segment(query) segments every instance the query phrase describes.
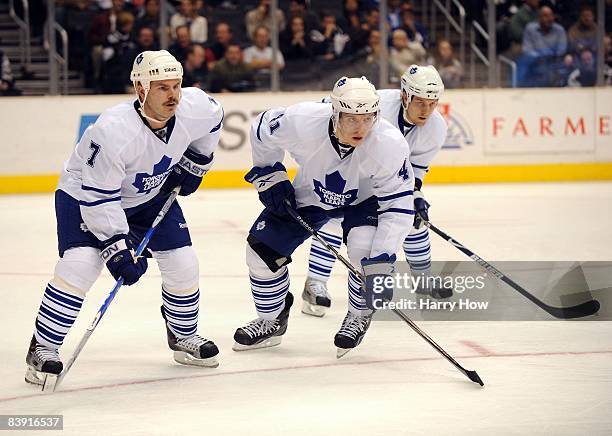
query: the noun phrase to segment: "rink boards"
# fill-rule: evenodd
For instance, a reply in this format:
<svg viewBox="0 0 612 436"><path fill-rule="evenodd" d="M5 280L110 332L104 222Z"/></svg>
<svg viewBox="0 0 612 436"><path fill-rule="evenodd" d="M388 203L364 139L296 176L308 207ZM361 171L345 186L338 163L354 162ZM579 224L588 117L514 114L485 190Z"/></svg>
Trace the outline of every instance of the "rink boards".
<svg viewBox="0 0 612 436"><path fill-rule="evenodd" d="M449 130L443 149L435 159L428 177L428 183L612 180L612 88L590 88L583 89L477 90L452 90L444 93L438 108L448 122ZM0 163L0 193L50 192L55 189L59 171L85 128L105 109L133 97L125 95L109 96L25 97L1 99L0 104L2 130L4 134L3 157ZM224 126L213 169L207 176L204 185L208 187L225 188L247 186L242 177L251 165L249 134L250 125L260 112L272 107L285 106L302 101L317 101L327 94L319 92L300 93L264 93L216 95L225 110Z"/></svg>

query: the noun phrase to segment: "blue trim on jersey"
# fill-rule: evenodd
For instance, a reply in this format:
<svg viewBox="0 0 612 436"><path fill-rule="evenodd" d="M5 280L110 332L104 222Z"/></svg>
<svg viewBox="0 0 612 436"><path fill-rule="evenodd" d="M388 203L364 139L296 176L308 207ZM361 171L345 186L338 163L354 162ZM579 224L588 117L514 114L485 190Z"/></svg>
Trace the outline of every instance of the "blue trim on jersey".
<svg viewBox="0 0 612 436"><path fill-rule="evenodd" d="M378 212L378 215L383 215L381 214L389 212L394 213L398 213L411 215L415 215L415 211L413 210L397 208L391 208L386 210Z"/></svg>
<svg viewBox="0 0 612 436"><path fill-rule="evenodd" d="M260 133L260 129L262 124L264 115L268 112L266 111L264 112L263 112L260 118L257 129L257 137L260 142L261 140Z"/></svg>
<svg viewBox="0 0 612 436"><path fill-rule="evenodd" d="M222 126L222 125L224 118L224 112L222 108L222 116L221 121L208 133L213 133L219 130Z"/></svg>
<svg viewBox="0 0 612 436"><path fill-rule="evenodd" d="M121 188L113 190L107 190L94 187L85 185L81 185L81 189L85 191L91 191L103 194L107 194L108 195L120 193L121 189Z"/></svg>
<svg viewBox="0 0 612 436"><path fill-rule="evenodd" d="M428 166L422 166L415 164L411 162L411 165L414 167L425 170L428 170Z"/></svg>
<svg viewBox="0 0 612 436"><path fill-rule="evenodd" d="M113 197L113 198L97 200L92 202L79 201L79 205L82 206L91 207L99 205L104 203L117 201L121 201L121 197Z"/></svg>
<svg viewBox="0 0 612 436"><path fill-rule="evenodd" d="M410 191L406 191L382 197L378 197L378 201L388 201L394 199L403 197L413 195L413 190L408 190Z"/></svg>

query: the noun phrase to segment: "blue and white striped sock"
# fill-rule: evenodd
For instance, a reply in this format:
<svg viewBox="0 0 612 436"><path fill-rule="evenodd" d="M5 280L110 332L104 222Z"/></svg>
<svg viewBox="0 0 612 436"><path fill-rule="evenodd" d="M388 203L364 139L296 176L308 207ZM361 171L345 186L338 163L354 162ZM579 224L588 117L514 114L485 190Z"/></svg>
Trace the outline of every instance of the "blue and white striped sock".
<svg viewBox="0 0 612 436"><path fill-rule="evenodd" d="M284 308L284 304L285 298L289 290L289 277L287 267L284 267L277 272L275 277L271 278L256 278L250 274L251 289L257 313L260 318L271 320L277 318L280 313Z"/></svg>
<svg viewBox="0 0 612 436"><path fill-rule="evenodd" d="M363 298L361 289L362 283L360 279L356 275L349 271L348 278L348 293L349 311L354 314L359 315L364 315L368 314L372 312L366 305L365 299Z"/></svg>
<svg viewBox="0 0 612 436"><path fill-rule="evenodd" d="M35 324L36 328L35 333L35 337L37 342L53 349L59 349L61 346L67 333L74 323L81 309L84 299L65 290L61 290L56 286L48 283L39 309Z"/></svg>
<svg viewBox="0 0 612 436"><path fill-rule="evenodd" d="M335 256L326 249L316 238L312 238L311 247L309 257L309 266L308 277L325 282L329 279L335 260ZM337 250L340 248L342 241L342 237L328 233L319 231L318 234L328 243Z"/></svg>
<svg viewBox="0 0 612 436"><path fill-rule="evenodd" d="M426 276L430 275L431 265L431 249L428 229L425 227L413 234L408 235L403 244L403 248L406 258L410 265L413 274L422 274Z"/></svg>
<svg viewBox="0 0 612 436"><path fill-rule="evenodd" d="M199 305L199 300L200 294L199 289L188 295L182 295L171 293L162 288L162 296L164 311L168 326L174 335L180 338L185 338L196 334L197 328Z"/></svg>

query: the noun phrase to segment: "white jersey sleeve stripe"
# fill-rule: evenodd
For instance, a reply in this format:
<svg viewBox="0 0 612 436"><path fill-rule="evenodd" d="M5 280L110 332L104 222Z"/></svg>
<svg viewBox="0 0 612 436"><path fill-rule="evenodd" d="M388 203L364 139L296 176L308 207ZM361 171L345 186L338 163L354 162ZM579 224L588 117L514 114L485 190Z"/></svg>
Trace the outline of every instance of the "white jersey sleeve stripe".
<svg viewBox="0 0 612 436"><path fill-rule="evenodd" d="M83 201L79 201L79 206L91 207L110 202L118 201L122 201L120 195L119 197L115 197L107 199L102 199L90 202Z"/></svg>
<svg viewBox="0 0 612 436"><path fill-rule="evenodd" d="M413 191L411 190L407 190L409 191L405 191L385 196L379 197L377 199L379 202L384 201L389 201L394 199L403 197L413 195Z"/></svg>
<svg viewBox="0 0 612 436"><path fill-rule="evenodd" d="M378 212L378 215L382 215L382 214L391 212L392 213L397 213L411 215L415 215L415 211L414 210L398 208L391 208Z"/></svg>
<svg viewBox="0 0 612 436"><path fill-rule="evenodd" d="M84 191L92 191L97 193L110 195L117 194L121 192L121 189L109 190L102 189L90 186L85 185L81 185L81 189Z"/></svg>

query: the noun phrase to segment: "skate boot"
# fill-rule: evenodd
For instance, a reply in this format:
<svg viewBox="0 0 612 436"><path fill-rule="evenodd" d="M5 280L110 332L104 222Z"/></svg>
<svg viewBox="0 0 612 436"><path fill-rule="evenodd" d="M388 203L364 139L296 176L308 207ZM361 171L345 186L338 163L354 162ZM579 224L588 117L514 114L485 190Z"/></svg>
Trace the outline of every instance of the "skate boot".
<svg viewBox="0 0 612 436"><path fill-rule="evenodd" d="M372 319L373 313L368 315L355 315L349 311L344 319L341 327L334 339L334 343L337 348L337 358L340 358L351 350L359 345L368 329Z"/></svg>
<svg viewBox="0 0 612 436"><path fill-rule="evenodd" d="M327 289L326 282L311 278L307 278L302 295L303 302L302 313L318 317L323 317L331 306L331 299Z"/></svg>
<svg viewBox="0 0 612 436"><path fill-rule="evenodd" d="M430 296L436 299L443 299L450 298L453 294L453 289L449 287L445 287L437 280L427 280L427 275L421 275L422 281L419 281L419 285L415 289L415 293L424 296Z"/></svg>
<svg viewBox="0 0 612 436"><path fill-rule="evenodd" d="M33 335L26 358L27 368L25 376L25 381L32 384L43 386L43 390L53 389L58 375L63 371L63 365L59 357L58 350L39 344Z"/></svg>
<svg viewBox="0 0 612 436"><path fill-rule="evenodd" d="M180 364L187 365L207 367L217 367L219 364L217 358L219 351L213 341L203 338L197 334L191 336L186 338L179 338L169 329L166 318L163 305L161 311L166 324L167 339L170 349L174 351L173 356L175 361Z"/></svg>
<svg viewBox="0 0 612 436"><path fill-rule="evenodd" d="M267 320L258 318L250 322L245 326L237 329L234 335L235 343L233 347L233 351L241 351L275 346L280 344L282 335L286 332L287 328L290 309L293 303L293 296L289 291L285 299L285 306L276 319L272 320Z"/></svg>

